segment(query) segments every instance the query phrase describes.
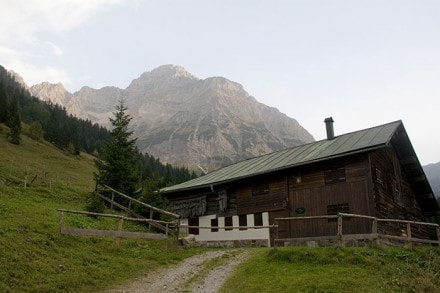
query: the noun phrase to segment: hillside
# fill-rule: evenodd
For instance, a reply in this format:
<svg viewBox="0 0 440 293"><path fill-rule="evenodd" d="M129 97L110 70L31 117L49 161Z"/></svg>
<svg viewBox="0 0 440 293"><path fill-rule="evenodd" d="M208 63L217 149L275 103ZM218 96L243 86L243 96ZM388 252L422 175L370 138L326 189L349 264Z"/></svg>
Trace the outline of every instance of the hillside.
<svg viewBox="0 0 440 293"><path fill-rule="evenodd" d="M99 291L117 284L128 278L144 272L149 269L176 262L198 251L194 250L173 250L170 242L168 251L164 251L164 242L141 240L122 240L121 248L117 249L113 238L78 237L61 235L59 231L60 216L57 208L85 210L90 192L94 187L92 174L94 170L93 157L82 153L78 156L72 156L43 141L34 141L23 135L20 146L14 145L6 141L6 127L0 123L0 201L0 286L0 292L90 292ZM76 217L72 216L66 217L67 223L75 227L109 229L115 229L118 224L114 221L108 221L81 216ZM143 231L144 227L128 225L128 229ZM25 176L29 183L24 187Z"/></svg>
<svg viewBox="0 0 440 293"><path fill-rule="evenodd" d="M99 89L84 87L79 91L72 94L65 90L62 84L44 83L30 87L32 94L43 100L61 104L70 113L104 126L108 125L111 114L119 99L124 99L133 119L133 129L138 140L138 149L159 158L163 162L178 166L186 166L191 169L211 170L247 158L313 141L313 137L294 119L287 116L276 109L260 103L243 89L242 85L222 77L214 77L203 79L195 77L180 66L164 65L149 72L145 72L125 89L110 86Z"/></svg>

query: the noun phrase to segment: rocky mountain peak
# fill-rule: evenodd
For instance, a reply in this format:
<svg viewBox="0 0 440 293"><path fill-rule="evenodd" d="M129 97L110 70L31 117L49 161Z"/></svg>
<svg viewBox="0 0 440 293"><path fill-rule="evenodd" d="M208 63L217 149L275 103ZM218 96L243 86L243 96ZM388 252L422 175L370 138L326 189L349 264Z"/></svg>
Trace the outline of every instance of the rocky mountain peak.
<svg viewBox="0 0 440 293"><path fill-rule="evenodd" d="M66 97L71 96L64 87L65 86L61 83L57 83L55 84L47 82L42 82L42 83L32 86L30 89L32 95L37 96L42 100L45 101L49 101L57 104L64 105Z"/></svg>
<svg viewBox="0 0 440 293"><path fill-rule="evenodd" d="M246 92L241 84L234 82L223 77L211 77L204 80L203 81L203 86L220 94L224 96L224 95L233 96L237 96L249 97L249 94Z"/></svg>
<svg viewBox="0 0 440 293"><path fill-rule="evenodd" d="M174 65L163 65L153 70L148 72L144 72L139 78L133 80L127 88L126 90L130 92L139 96L157 91L161 91L165 88L176 88L187 85L193 83L198 80L198 79L185 70L183 67Z"/></svg>
<svg viewBox="0 0 440 293"><path fill-rule="evenodd" d="M28 91L30 91L30 90L29 86L25 83L24 79L17 73L11 70L8 70L7 72L9 76L10 76L25 89Z"/></svg>
<svg viewBox="0 0 440 293"><path fill-rule="evenodd" d="M174 78L184 77L192 79L197 79L191 74L187 71L182 66L172 65L173 64L169 64L167 65L163 65L155 69L154 69L150 72L149 73L157 78Z"/></svg>
<svg viewBox="0 0 440 293"><path fill-rule="evenodd" d="M64 92L60 87L43 84L39 87L35 87L33 93L43 99L54 101L56 97L60 104L66 107L68 112L104 126L109 126L109 120L119 100L124 98L129 114L133 117L132 126L139 150L146 152L158 158L163 162L196 170L201 168L211 170L247 158L314 141L313 137L294 119L286 116L275 109L260 103L246 92L242 85L222 77L212 77L205 79L199 79L188 72L181 66L171 65L164 65L143 74L132 82L125 90L114 87L106 87L99 89L84 87L78 92L72 94Z"/></svg>
<svg viewBox="0 0 440 293"><path fill-rule="evenodd" d="M84 110L78 102L78 101L74 95L67 91L62 83L56 83L42 82L42 83L34 85L30 88L30 91L33 96L35 96L44 101L49 102L60 105L66 108L69 113L75 116L86 119L88 116L84 114Z"/></svg>

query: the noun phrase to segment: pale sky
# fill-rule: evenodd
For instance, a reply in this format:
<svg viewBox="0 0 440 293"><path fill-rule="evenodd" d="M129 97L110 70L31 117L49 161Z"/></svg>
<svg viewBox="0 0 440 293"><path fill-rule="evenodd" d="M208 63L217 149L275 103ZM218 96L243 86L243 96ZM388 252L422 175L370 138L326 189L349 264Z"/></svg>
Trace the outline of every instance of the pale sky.
<svg viewBox="0 0 440 293"><path fill-rule="evenodd" d="M0 65L19 73L29 86L45 81L62 82L69 91L74 92L85 86L96 88L107 86L127 87L131 80L163 64L178 64L200 79L215 76L222 76L243 85L246 91L260 102L278 109L289 116L296 119L318 140L325 138L324 118L332 116L335 121L335 135L358 130L401 119L408 133L420 161L423 165L440 161L440 124L437 117L440 110L440 0L291 0L287 1L269 0L143 0L2 0L0 4Z"/></svg>

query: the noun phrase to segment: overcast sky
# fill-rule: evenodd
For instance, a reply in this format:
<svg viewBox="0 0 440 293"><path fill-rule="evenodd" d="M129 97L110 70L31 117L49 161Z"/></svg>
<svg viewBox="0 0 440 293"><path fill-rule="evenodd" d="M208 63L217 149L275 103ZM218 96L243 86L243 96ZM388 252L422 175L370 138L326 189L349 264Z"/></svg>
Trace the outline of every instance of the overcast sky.
<svg viewBox="0 0 440 293"><path fill-rule="evenodd" d="M249 0L169 0L144 1L104 0L2 0L0 4L0 65L19 73L30 86L43 81L62 82L69 91L74 92L86 85L95 88L111 85L126 88L132 80L144 72L165 64L180 65L197 77L202 79L213 76L222 76L243 85L246 91L260 102L278 109L289 116L298 120L317 140L325 138L324 118L332 116L335 121L335 134L341 134L401 119L407 131L421 163L426 164L440 161L440 122L440 0L307 0L267 1Z"/></svg>

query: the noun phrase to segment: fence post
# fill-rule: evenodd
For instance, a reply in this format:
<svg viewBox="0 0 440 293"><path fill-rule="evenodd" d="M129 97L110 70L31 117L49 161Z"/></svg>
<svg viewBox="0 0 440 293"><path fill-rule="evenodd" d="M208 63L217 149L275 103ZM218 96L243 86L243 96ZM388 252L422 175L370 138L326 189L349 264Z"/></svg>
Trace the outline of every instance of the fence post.
<svg viewBox="0 0 440 293"><path fill-rule="evenodd" d="M122 218L120 218L118 225L118 231L122 231L123 223L124 219ZM123 237L117 237L116 240L116 245L119 249L121 238Z"/></svg>
<svg viewBox="0 0 440 293"><path fill-rule="evenodd" d="M278 224L278 220L275 220L274 223L276 226L276 228L274 232L274 248L278 247L277 246L277 242L276 240L278 239L279 235L279 230L278 232L279 227Z"/></svg>
<svg viewBox="0 0 440 293"><path fill-rule="evenodd" d="M151 221L153 218L153 211L154 210L150 209L149 218ZM149 221L148 226L148 228L151 229L151 225Z"/></svg>
<svg viewBox="0 0 440 293"><path fill-rule="evenodd" d="M412 244L411 239L412 238L411 231L411 225L408 221L406 229L407 231L406 230L407 234L406 232L407 236L407 242L408 248L412 248Z"/></svg>
<svg viewBox="0 0 440 293"><path fill-rule="evenodd" d="M166 233L165 244L165 250L168 251L168 229L169 225L167 224L166 223L166 227L165 231L166 229L165 233L166 231L165 235Z"/></svg>
<svg viewBox="0 0 440 293"><path fill-rule="evenodd" d="M111 211L113 211L113 207L114 197L114 191L112 191L111 205L110 209L111 207Z"/></svg>
<svg viewBox="0 0 440 293"><path fill-rule="evenodd" d="M343 221L342 220L342 216L339 212L338 214L337 223L338 227L337 228L338 244L338 247L342 247L343 246L342 237L343 236L342 225Z"/></svg>
<svg viewBox="0 0 440 293"><path fill-rule="evenodd" d="M374 218L372 224L372 234L375 234L376 236L373 241L374 241L374 244L377 245L379 244L378 226L378 223L377 218Z"/></svg>
<svg viewBox="0 0 440 293"><path fill-rule="evenodd" d="M60 217L60 234L63 234L64 222L64 212L61 212Z"/></svg>
<svg viewBox="0 0 440 293"><path fill-rule="evenodd" d="M435 231L437 235L438 245L439 247L440 245L440 225L437 224L436 228L435 226Z"/></svg>
<svg viewBox="0 0 440 293"><path fill-rule="evenodd" d="M176 243L179 244L180 227L180 219L175 220L177 221L176 233L175 237L176 235Z"/></svg>

